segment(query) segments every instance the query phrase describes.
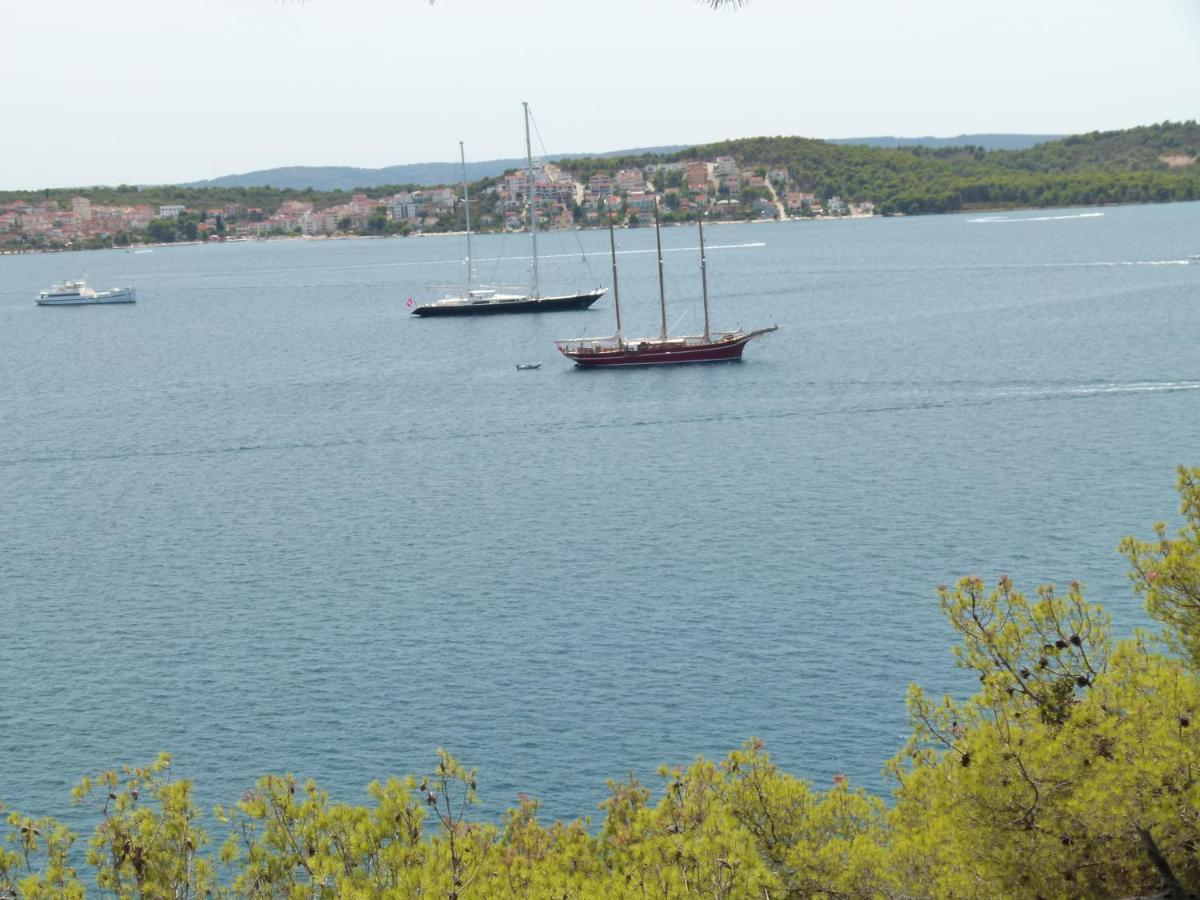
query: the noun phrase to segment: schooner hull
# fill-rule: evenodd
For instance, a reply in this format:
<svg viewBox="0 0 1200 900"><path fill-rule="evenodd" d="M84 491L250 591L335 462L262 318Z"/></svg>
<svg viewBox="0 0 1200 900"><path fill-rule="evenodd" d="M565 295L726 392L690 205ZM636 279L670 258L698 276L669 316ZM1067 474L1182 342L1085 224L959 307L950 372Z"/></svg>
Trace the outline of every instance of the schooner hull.
<svg viewBox="0 0 1200 900"><path fill-rule="evenodd" d="M575 348L559 346L560 351L579 366L590 367L643 366L678 364L735 361L740 360L747 343L760 332L754 332L730 340L691 345L642 341L609 348Z"/></svg>

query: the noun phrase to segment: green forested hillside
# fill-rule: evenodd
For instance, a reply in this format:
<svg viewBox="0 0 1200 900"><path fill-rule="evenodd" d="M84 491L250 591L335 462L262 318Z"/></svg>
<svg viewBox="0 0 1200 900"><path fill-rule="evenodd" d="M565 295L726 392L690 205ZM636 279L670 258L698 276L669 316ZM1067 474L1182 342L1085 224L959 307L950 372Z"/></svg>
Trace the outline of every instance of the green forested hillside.
<svg viewBox="0 0 1200 900"><path fill-rule="evenodd" d="M846 201L874 200L884 212L918 213L1001 206L1049 206L1185 200L1200 198L1200 164L1172 168L1162 157L1187 157L1193 160L1200 154L1200 126L1192 121L1073 136L1019 151L988 151L973 147L936 149L918 148L880 149L832 146L823 142L786 138L739 140L700 149L702 153L726 153L754 165L785 165L809 189L821 196L840 194Z"/></svg>
<svg viewBox="0 0 1200 900"><path fill-rule="evenodd" d="M744 167L786 167L799 188L825 198L837 195L850 202L873 200L882 212L911 214L1012 206L1047 206L1170 201L1200 199L1200 124L1192 121L1073 136L1018 151L990 151L976 147L939 148L909 147L890 149L840 145L798 137L763 137L732 140L692 148L664 157L630 157L619 160L571 160L564 165L584 174L622 163L630 165L658 161L677 161L732 156Z"/></svg>
<svg viewBox="0 0 1200 900"><path fill-rule="evenodd" d="M1117 131L1087 133L1041 144L1022 151L998 151L988 155L988 160L1010 169L1046 172L1066 172L1094 169L1109 171L1166 171L1170 165L1163 160L1173 157L1188 157L1195 159L1200 153L1200 128L1195 121L1180 123L1165 123Z"/></svg>

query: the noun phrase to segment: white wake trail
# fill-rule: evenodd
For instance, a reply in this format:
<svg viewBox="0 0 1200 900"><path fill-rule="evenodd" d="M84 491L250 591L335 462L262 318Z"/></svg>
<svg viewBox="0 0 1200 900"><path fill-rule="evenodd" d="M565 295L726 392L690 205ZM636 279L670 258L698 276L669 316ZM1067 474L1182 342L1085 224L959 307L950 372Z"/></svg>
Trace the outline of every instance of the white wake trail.
<svg viewBox="0 0 1200 900"><path fill-rule="evenodd" d="M999 397L1031 399L1048 399L1064 397L1171 392L1200 390L1200 380L1180 380L1178 381L1166 381L1088 384L1069 386L1040 388L1004 389L996 391L992 396Z"/></svg>
<svg viewBox="0 0 1200 900"><path fill-rule="evenodd" d="M1105 216L1103 212L1084 213L1048 216L988 216L966 220L972 224L984 224L1026 222L1058 221L1096 218Z"/></svg>

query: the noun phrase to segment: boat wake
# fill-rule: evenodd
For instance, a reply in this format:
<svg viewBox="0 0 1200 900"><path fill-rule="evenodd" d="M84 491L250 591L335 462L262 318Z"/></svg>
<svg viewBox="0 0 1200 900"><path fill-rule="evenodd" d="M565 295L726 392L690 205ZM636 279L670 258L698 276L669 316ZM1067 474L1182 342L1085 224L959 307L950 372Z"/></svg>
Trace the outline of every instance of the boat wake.
<svg viewBox="0 0 1200 900"><path fill-rule="evenodd" d="M971 224L982 224L1026 222L1058 221L1097 218L1105 216L1103 212L1084 213L1048 216L987 216L966 220Z"/></svg>
<svg viewBox="0 0 1200 900"><path fill-rule="evenodd" d="M1162 394L1200 390L1200 380L1180 380L1176 381L1077 384L1073 385L1022 386L1018 387L1007 386L948 396L930 396L890 403L852 405L831 409L777 413L769 418L799 416L859 415L994 406L1016 403L1032 403L1094 399L1129 395Z"/></svg>
<svg viewBox="0 0 1200 900"><path fill-rule="evenodd" d="M1116 261L1101 261L1066 263L1053 263L1041 264L1045 267L1095 267L1170 266L1189 265L1189 259L1172 259L1170 260L1138 260Z"/></svg>
<svg viewBox="0 0 1200 900"><path fill-rule="evenodd" d="M1200 381L1188 380L1158 382L1104 383L1059 387L1006 389L996 392L994 396L1000 399L1047 399L1104 395L1188 391L1200 389Z"/></svg>
<svg viewBox="0 0 1200 900"><path fill-rule="evenodd" d="M880 267L872 271L891 272L907 272L980 271L1005 271L1051 269L1093 268L1187 266L1192 262L1188 259L1164 259L1160 260L1102 260L998 263L971 263L928 265L915 265L902 267ZM865 271L867 267L860 267L859 271Z"/></svg>

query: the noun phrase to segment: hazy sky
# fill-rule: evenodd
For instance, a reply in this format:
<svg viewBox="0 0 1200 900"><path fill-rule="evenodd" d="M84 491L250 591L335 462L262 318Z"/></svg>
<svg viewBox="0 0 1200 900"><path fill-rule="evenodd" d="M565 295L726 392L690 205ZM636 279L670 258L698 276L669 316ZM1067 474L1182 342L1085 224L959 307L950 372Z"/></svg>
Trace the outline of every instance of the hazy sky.
<svg viewBox="0 0 1200 900"><path fill-rule="evenodd" d="M742 10L715 12L692 0L436 0L157 0L3 0L5 90L0 101L0 188L179 182L284 165L380 166L457 158L459 139L474 160L522 155L521 100L529 100L548 154L700 142L757 135L836 137L886 134L947 136L974 132L1070 133L1200 117L1200 0L1005 0L754 0Z"/></svg>

